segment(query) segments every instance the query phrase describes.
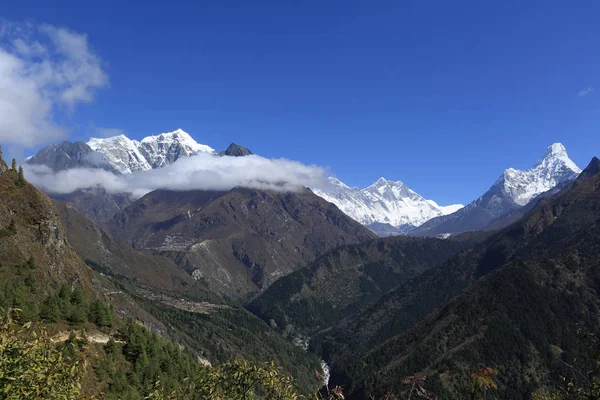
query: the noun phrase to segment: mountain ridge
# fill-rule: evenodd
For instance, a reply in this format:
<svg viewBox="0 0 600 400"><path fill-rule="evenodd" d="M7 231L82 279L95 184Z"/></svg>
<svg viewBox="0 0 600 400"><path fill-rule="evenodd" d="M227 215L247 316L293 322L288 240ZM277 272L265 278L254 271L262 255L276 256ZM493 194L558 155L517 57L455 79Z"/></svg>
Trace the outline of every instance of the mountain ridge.
<svg viewBox="0 0 600 400"><path fill-rule="evenodd" d="M501 217L526 205L539 195L552 189L561 183L575 179L582 170L569 158L563 144L555 143L548 147L543 156L528 170L506 169L491 187L481 196L463 208L451 214L434 218L413 230L409 234L415 236L433 236L454 234L472 230L480 230Z"/></svg>
<svg viewBox="0 0 600 400"><path fill-rule="evenodd" d="M137 249L168 257L198 280L205 281L213 291L235 298L245 298L265 288L278 278L296 270L321 254L339 245L374 239L376 235L343 213L334 205L317 196L307 189L297 192L284 192L239 188L228 191L196 191L177 192L165 190L156 190L146 195L115 215L108 224L111 234L116 238L130 244Z"/></svg>
<svg viewBox="0 0 600 400"><path fill-rule="evenodd" d="M391 225L399 233L404 233L432 218L454 210L462 205L456 205L441 207L432 200L427 200L409 188L402 181L391 181L381 177L372 184L363 189L350 187L334 177L329 177L327 183L319 187L310 188L314 193L335 204L348 215L357 221L367 226L378 223Z"/></svg>
<svg viewBox="0 0 600 400"><path fill-rule="evenodd" d="M181 129L173 131L145 137L139 141L130 139L124 135L120 135L108 138L92 138L86 143L92 150L102 153L110 165L121 173L131 173L135 171L149 170L171 164L181 157L188 157L202 152L212 154L217 154L214 149L206 145L200 144L193 139L188 133Z"/></svg>

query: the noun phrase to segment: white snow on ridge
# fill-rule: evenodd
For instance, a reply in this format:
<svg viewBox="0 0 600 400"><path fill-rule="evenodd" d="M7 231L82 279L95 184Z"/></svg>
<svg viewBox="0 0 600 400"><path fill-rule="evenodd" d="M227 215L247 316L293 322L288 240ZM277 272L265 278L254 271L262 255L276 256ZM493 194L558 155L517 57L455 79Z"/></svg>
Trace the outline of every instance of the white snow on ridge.
<svg viewBox="0 0 600 400"><path fill-rule="evenodd" d="M464 207L464 205L460 204L453 204L446 206L439 206L435 201L431 200L425 200L433 206L440 209L442 211L442 215L446 215L451 214L455 212Z"/></svg>
<svg viewBox="0 0 600 400"><path fill-rule="evenodd" d="M141 143L146 144L153 144L155 143L163 145L171 145L175 143L179 143L183 146L195 152L202 152L216 154L214 149L207 145L197 143L187 132L186 132L180 128L172 132L162 133L158 135L150 136L146 137L141 140Z"/></svg>
<svg viewBox="0 0 600 400"><path fill-rule="evenodd" d="M334 177L330 177L327 183L320 187L311 188L314 193L328 201L333 203L345 213L357 221L365 225L369 225L377 222L390 224L396 228L410 226L415 227L434 217L446 214L463 206L461 205L454 205L443 207L431 200L427 200L409 188L403 183L399 181L391 181L381 178L366 188L362 189L349 187Z"/></svg>
<svg viewBox="0 0 600 400"><path fill-rule="evenodd" d="M432 218L452 214L462 209L464 205L456 204L441 207L435 201L425 199L399 181L391 181L381 178L365 189L351 188L332 176L324 186L312 189L314 193L335 204L345 213L362 224L387 223L396 228L418 227ZM568 157L565 147L558 142L548 147L543 157L530 170L507 169L491 188L471 205L484 198L501 199L508 199L518 206L524 206L537 196L566 181L573 180L582 170ZM489 204L501 204L499 200Z"/></svg>
<svg viewBox="0 0 600 400"><path fill-rule="evenodd" d="M146 137L140 141L132 140L123 135L107 138L91 138L87 143L92 150L102 153L110 164L120 172L125 174L137 171L148 170L171 164L181 157L188 157L202 152L216 155L216 151L209 146L197 143L189 134L181 129L174 131Z"/></svg>
<svg viewBox="0 0 600 400"><path fill-rule="evenodd" d="M532 169L523 171L510 168L504 171L504 174L499 178L499 182L503 183L502 188L503 192L517 204L521 206L525 205L538 195L551 189L563 181L574 179L577 175L581 173L581 169L568 157L565 147L559 143L555 143L548 147L543 157L536 163Z"/></svg>
<svg viewBox="0 0 600 400"><path fill-rule="evenodd" d="M122 173L130 173L134 171L153 169L139 150L140 142L128 138L124 135L119 135L108 138L92 138L86 143L90 148L105 155L106 160L116 169Z"/></svg>

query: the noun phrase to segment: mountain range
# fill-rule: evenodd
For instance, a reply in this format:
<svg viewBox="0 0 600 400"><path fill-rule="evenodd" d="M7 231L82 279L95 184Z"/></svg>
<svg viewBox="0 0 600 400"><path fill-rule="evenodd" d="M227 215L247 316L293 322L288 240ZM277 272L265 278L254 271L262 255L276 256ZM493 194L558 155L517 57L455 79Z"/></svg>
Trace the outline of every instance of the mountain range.
<svg viewBox="0 0 600 400"><path fill-rule="evenodd" d="M334 177L330 177L322 186L311 188L316 194L337 205L344 213L383 236L388 236L385 231L386 225L389 229L387 233L392 234L401 234L406 233L427 221L435 217L449 214L461 208L459 204L442 207L432 200L427 200L400 181L389 181L382 177L371 185L363 189L348 186Z"/></svg>
<svg viewBox="0 0 600 400"><path fill-rule="evenodd" d="M569 158L563 144L556 143L551 145L537 163L530 170L507 169L487 192L465 207L460 204L441 206L432 200L424 198L400 181L391 181L382 177L364 189L348 186L333 176L310 188L317 195L334 204L347 215L381 236L401 235L446 237L450 235L473 230L502 228L516 219L510 216L556 186L571 180L581 171ZM199 153L218 155L212 147L197 142L185 131L178 129L174 131L146 137L140 141L132 140L123 135L110 138L93 138L86 142L64 142L46 147L27 159L28 164L43 164L55 171L77 168L101 168L116 174L123 174L159 168ZM68 194L52 195L76 207L103 227L111 217L135 200L124 194L110 194L98 186ZM253 154L247 147L232 143L227 150L220 152L218 156L245 156Z"/></svg>
<svg viewBox="0 0 600 400"><path fill-rule="evenodd" d="M238 187L228 190L154 190L139 198L117 203L101 186L77 192L78 205L53 202L28 183L18 169L0 162L0 298L0 306L22 309L24 320L41 322L52 329L82 329L82 320L96 334L98 319L82 296L90 296L89 304L105 301L116 314L117 329L103 328L102 334L125 341L116 345L119 370L92 368L84 385L87 395L107 391L115 398L123 398L123 391L146 394L171 363L148 361L158 353L154 350L137 359L131 350L145 338L125 334L140 323L172 341L205 365L216 364L240 357L262 363L272 360L295 379L292 385L304 395L314 391L329 372L331 385L342 385L347 400L410 395L405 382L416 379L441 398L490 397L504 399L541 397L580 386L582 375L597 379L586 363L598 353L585 347L581 341L600 333L600 286L599 259L600 161L595 157L581 173L560 144L553 144L530 170L507 169L489 191L470 205L443 216L444 209L399 183L381 179L365 190L351 188L332 178L325 184L378 204L388 219L369 223L407 231L401 211L388 205L400 203L413 212L425 203L440 213L413 231L433 227L423 235L445 237L379 237L343 212L339 207L314 193L323 188L286 191ZM135 173L140 165L169 164L196 151L181 134L174 134L170 145L159 147L153 156L117 151L111 145L132 144L119 139L108 145L111 156L84 143L59 143L29 159L30 163L44 163L51 169L100 168L115 174ZM77 208L100 209L108 198L114 203L114 215L105 209L102 225L86 218ZM210 157L249 156L249 149L233 144L225 152ZM90 344L93 359L106 366L107 347ZM495 371L485 391L477 386L476 371ZM180 374L168 382L173 385L186 379ZM138 324L121 321L131 315ZM320 357L329 367L318 366Z"/></svg>
<svg viewBox="0 0 600 400"><path fill-rule="evenodd" d="M215 150L208 146L197 143L189 134L181 129L175 131L146 137L140 141L132 140L123 135L107 138L92 138L86 143L92 150L102 154L111 166L121 173L128 173L159 168L172 163L183 157L189 157L201 152L212 154L216 154Z"/></svg>

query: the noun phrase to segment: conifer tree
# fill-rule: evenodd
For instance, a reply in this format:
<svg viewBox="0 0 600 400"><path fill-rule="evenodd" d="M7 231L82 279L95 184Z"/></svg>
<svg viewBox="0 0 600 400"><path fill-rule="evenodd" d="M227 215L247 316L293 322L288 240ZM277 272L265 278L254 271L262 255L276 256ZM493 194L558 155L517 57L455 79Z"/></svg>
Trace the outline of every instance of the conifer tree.
<svg viewBox="0 0 600 400"><path fill-rule="evenodd" d="M15 158L13 158L12 161L12 165L11 167L12 171L17 172L17 163Z"/></svg>
<svg viewBox="0 0 600 400"><path fill-rule="evenodd" d="M7 230L10 235L14 235L17 233L16 224L14 219L11 219L11 220L7 229Z"/></svg>
<svg viewBox="0 0 600 400"><path fill-rule="evenodd" d="M19 166L18 171L18 176L17 185L20 187L24 186L26 181L25 182L24 174L22 166Z"/></svg>

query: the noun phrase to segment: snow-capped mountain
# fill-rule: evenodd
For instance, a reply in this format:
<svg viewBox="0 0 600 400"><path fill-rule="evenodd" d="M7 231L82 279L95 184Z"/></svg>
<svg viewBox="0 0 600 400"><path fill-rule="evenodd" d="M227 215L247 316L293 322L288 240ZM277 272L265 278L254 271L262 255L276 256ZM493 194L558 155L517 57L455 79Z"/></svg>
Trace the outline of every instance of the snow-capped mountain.
<svg viewBox="0 0 600 400"><path fill-rule="evenodd" d="M530 170L519 170L512 168L507 169L487 192L477 199L463 208L451 214L431 219L409 234L417 236L435 236L484 229L491 223L508 214L524 206L537 197L563 183L574 179L581 173L581 169L569 158L565 148L561 143L555 143L548 147L541 159Z"/></svg>
<svg viewBox="0 0 600 400"><path fill-rule="evenodd" d="M215 150L208 146L198 143L186 132L180 129L174 131L144 138L140 141L132 140L123 135L107 138L91 138L86 144L93 150L103 154L106 160L120 173L131 173L135 171L148 170L171 164L181 157L188 157L201 152L216 154Z"/></svg>
<svg viewBox="0 0 600 400"><path fill-rule="evenodd" d="M462 207L462 205L440 206L432 200L427 200L400 181L391 181L381 178L369 186L363 189L348 186L334 177L330 177L323 186L311 188L315 194L336 205L345 213L357 221L367 226L375 224L388 224L397 229L398 234L420 225L432 218L450 213Z"/></svg>
<svg viewBox="0 0 600 400"><path fill-rule="evenodd" d="M532 169L524 171L518 170L511 168L507 169L499 180L503 192L518 205L524 206L536 196L551 189L560 183L566 180L571 180L581 173L581 169L568 157L565 147L561 143L556 143L548 147L545 154L535 165Z"/></svg>

